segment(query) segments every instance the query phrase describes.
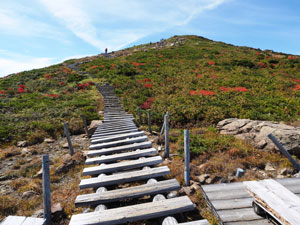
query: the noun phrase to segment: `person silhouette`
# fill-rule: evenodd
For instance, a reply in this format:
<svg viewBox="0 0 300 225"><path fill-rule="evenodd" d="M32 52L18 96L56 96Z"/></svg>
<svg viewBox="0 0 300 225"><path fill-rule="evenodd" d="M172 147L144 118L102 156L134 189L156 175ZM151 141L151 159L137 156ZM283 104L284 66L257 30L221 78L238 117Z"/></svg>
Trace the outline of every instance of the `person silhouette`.
<svg viewBox="0 0 300 225"><path fill-rule="evenodd" d="M107 47L106 49L105 47L105 53L107 56L108 51Z"/></svg>

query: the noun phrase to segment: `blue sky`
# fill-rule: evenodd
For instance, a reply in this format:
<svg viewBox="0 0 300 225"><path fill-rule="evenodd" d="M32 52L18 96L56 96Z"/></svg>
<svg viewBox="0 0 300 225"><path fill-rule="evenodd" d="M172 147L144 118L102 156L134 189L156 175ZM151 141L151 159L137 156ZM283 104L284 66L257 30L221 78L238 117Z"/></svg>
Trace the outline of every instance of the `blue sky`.
<svg viewBox="0 0 300 225"><path fill-rule="evenodd" d="M107 47L109 51L116 50L147 42L153 42L176 35L192 34L202 36L214 40L242 46L246 46L300 55L300 0L184 0L104 0L1 0L0 7L0 77L13 73L42 67L61 62L67 59L99 54Z"/></svg>

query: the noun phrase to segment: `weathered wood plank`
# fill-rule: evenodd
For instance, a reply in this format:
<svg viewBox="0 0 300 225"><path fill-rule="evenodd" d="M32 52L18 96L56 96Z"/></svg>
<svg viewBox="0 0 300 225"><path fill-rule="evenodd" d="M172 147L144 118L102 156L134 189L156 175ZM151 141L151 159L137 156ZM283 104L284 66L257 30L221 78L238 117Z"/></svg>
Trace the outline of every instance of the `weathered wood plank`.
<svg viewBox="0 0 300 225"><path fill-rule="evenodd" d="M233 191L230 189L226 191L227 190L213 192L209 192L207 193L205 192L206 194L211 201L216 200L236 199L249 198L250 194L248 192L245 187L240 187L242 188L236 189ZM300 194L300 187L298 184L294 184L294 182L291 182L284 186L291 191L296 194Z"/></svg>
<svg viewBox="0 0 300 225"><path fill-rule="evenodd" d="M112 132L108 133L98 134L94 134L91 138L91 140L93 140L97 138L104 137L114 136L115 135L127 133L137 132L139 130L136 128L132 129L127 129L125 130Z"/></svg>
<svg viewBox="0 0 300 225"><path fill-rule="evenodd" d="M233 222L248 221L261 219L263 218L259 216L254 212L253 208L244 208L240 209L236 209L224 210L219 210L218 213L219 216L223 222Z"/></svg>
<svg viewBox="0 0 300 225"><path fill-rule="evenodd" d="M132 144L115 147L105 148L98 150L93 150L88 152L88 156L90 157L100 155L105 155L117 153L132 150L150 148L152 147L152 143L148 141L146 142L136 143Z"/></svg>
<svg viewBox="0 0 300 225"><path fill-rule="evenodd" d="M154 202L141 204L130 206L112 209L106 210L102 212L95 212L77 215L73 215L70 222L70 225L93 225L104 225L120 224L130 222L160 217L183 212L189 211L194 209L194 205L187 196L181 197Z"/></svg>
<svg viewBox="0 0 300 225"><path fill-rule="evenodd" d="M121 134L113 136L96 138L92 140L91 139L91 144L105 143L108 142L120 140L128 138L139 137L139 136L143 136L145 135L144 131L140 131L138 132L137 132Z"/></svg>
<svg viewBox="0 0 300 225"><path fill-rule="evenodd" d="M146 166L151 166L156 165L162 162L163 161L161 157L159 156L154 156L154 157L135 159L137 160L131 160L114 163L108 164L103 164L99 166L84 168L83 173L84 176L91 175L97 175L103 173L110 173L119 171L143 167Z"/></svg>
<svg viewBox="0 0 300 225"><path fill-rule="evenodd" d="M114 132L122 130L131 129L136 129L136 126L134 125L123 125L125 126L120 126L108 128L104 128L100 130L95 131L94 135L95 134L101 134Z"/></svg>
<svg viewBox="0 0 300 225"><path fill-rule="evenodd" d="M81 189L93 187L97 187L110 185L122 183L135 181L147 179L157 177L163 176L169 174L170 172L169 168L166 166L162 166L164 167L151 168L147 170L143 170L124 173L120 174L116 174L112 175L94 178L85 179L81 180L79 187Z"/></svg>
<svg viewBox="0 0 300 225"><path fill-rule="evenodd" d="M26 217L20 216L9 216L5 218L4 221L2 221L1 225L23 225L21 224L25 221Z"/></svg>
<svg viewBox="0 0 300 225"><path fill-rule="evenodd" d="M24 225L42 225L46 224L45 221L45 219L39 218L27 217L23 223L21 224Z"/></svg>
<svg viewBox="0 0 300 225"><path fill-rule="evenodd" d="M210 225L210 224L207 220L203 219L205 220L191 221L192 222L178 223L181 225Z"/></svg>
<svg viewBox="0 0 300 225"><path fill-rule="evenodd" d="M283 224L288 225L294 225L299 224L300 218L300 198L280 184L272 179L256 181L251 181L243 182L246 187L255 200L265 207L265 208L279 219Z"/></svg>
<svg viewBox="0 0 300 225"><path fill-rule="evenodd" d="M108 163L120 160L130 159L147 156L154 155L157 153L155 148L151 148L151 149L138 150L134 151L111 155L104 155L100 157L90 158L87 159L85 163L87 165L97 164L104 163Z"/></svg>
<svg viewBox="0 0 300 225"><path fill-rule="evenodd" d="M140 137L139 137L127 139L115 141L105 143L90 145L89 149L92 150L96 149L95 150L104 148L120 146L121 145L125 145L134 143L138 143L143 142L148 140L147 136L142 136Z"/></svg>
<svg viewBox="0 0 300 225"><path fill-rule="evenodd" d="M219 192L232 190L231 191L237 190L244 186L242 182L236 182L234 183L224 183L209 185L202 185L203 190L207 193L210 192ZM300 185L300 178L284 178L282 179L275 179L276 181L285 186L286 185Z"/></svg>
<svg viewBox="0 0 300 225"><path fill-rule="evenodd" d="M270 222L266 219L259 219L257 220L245 221L231 222L227 222L223 224L225 225L274 225L274 224Z"/></svg>
<svg viewBox="0 0 300 225"><path fill-rule="evenodd" d="M77 207L92 205L103 204L110 202L113 202L133 198L137 198L142 197L146 195L151 195L163 193L179 189L180 185L175 178L171 180L167 180L154 183L146 184L133 187L126 188L109 191L102 193L95 193L76 196L75 205Z"/></svg>
<svg viewBox="0 0 300 225"><path fill-rule="evenodd" d="M26 217L22 216L9 216L3 220L1 224L2 225L44 225L45 223L45 219L41 218Z"/></svg>

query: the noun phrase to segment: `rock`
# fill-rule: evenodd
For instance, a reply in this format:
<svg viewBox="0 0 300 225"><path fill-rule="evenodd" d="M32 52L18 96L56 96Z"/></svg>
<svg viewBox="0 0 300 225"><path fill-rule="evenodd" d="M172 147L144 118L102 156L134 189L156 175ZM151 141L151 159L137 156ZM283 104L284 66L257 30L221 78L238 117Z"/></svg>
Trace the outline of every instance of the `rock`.
<svg viewBox="0 0 300 225"><path fill-rule="evenodd" d="M286 177L283 175L277 175L277 177L275 178L281 179Z"/></svg>
<svg viewBox="0 0 300 225"><path fill-rule="evenodd" d="M65 143L64 143L62 147L65 148L69 148L69 146L67 142Z"/></svg>
<svg viewBox="0 0 300 225"><path fill-rule="evenodd" d="M55 173L55 174L64 173L68 172L68 171L76 165L78 165L84 162L85 158L82 152L76 152L72 157L69 155L64 156L64 160L62 164L56 168Z"/></svg>
<svg viewBox="0 0 300 225"><path fill-rule="evenodd" d="M180 195L181 194L185 193L186 195L190 195L195 192L194 191L191 187L182 187L179 191Z"/></svg>
<svg viewBox="0 0 300 225"><path fill-rule="evenodd" d="M44 210L42 209L38 209L40 210L35 211L33 215L32 216L32 217L39 218L43 218L44 212Z"/></svg>
<svg viewBox="0 0 300 225"><path fill-rule="evenodd" d="M90 134L94 133L97 128L101 123L102 125L102 120L92 120L91 123L88 128Z"/></svg>
<svg viewBox="0 0 300 225"><path fill-rule="evenodd" d="M17 142L17 147L26 147L28 145L27 141L21 141Z"/></svg>
<svg viewBox="0 0 300 225"><path fill-rule="evenodd" d="M51 207L51 213L54 214L60 212L64 211L63 210L63 209L60 203L57 203L52 206Z"/></svg>
<svg viewBox="0 0 300 225"><path fill-rule="evenodd" d="M56 141L50 138L46 138L44 141L44 142L49 143L54 143Z"/></svg>
<svg viewBox="0 0 300 225"><path fill-rule="evenodd" d="M195 191L200 190L200 185L196 183L195 183L191 185L191 189L193 189Z"/></svg>
<svg viewBox="0 0 300 225"><path fill-rule="evenodd" d="M33 196L39 194L37 192L33 191L27 191L22 194L22 198L28 199L29 198Z"/></svg>
<svg viewBox="0 0 300 225"><path fill-rule="evenodd" d="M279 175L287 175L288 173L288 172L287 168L284 168L279 171Z"/></svg>
<svg viewBox="0 0 300 225"><path fill-rule="evenodd" d="M170 191L172 192L168 193L167 198L169 199L174 198L179 196L179 192L177 191Z"/></svg>
<svg viewBox="0 0 300 225"><path fill-rule="evenodd" d="M207 179L211 176L208 174L204 174L199 176L198 175L198 179L201 184L204 184L206 180Z"/></svg>
<svg viewBox="0 0 300 225"><path fill-rule="evenodd" d="M57 203L52 206L51 207L51 219L53 222L61 220L64 216L65 214L64 210L61 204L62 203ZM55 224L54 222L53 224Z"/></svg>
<svg viewBox="0 0 300 225"><path fill-rule="evenodd" d="M219 122L217 125L217 129L219 130L221 134L228 134L235 135L235 137L249 141L251 144L257 148L267 150L272 150L277 149L273 143L268 137L271 132L278 140L287 150L293 154L300 155L300 127L295 127L276 122L252 120L244 119L230 118Z"/></svg>
<svg viewBox="0 0 300 225"><path fill-rule="evenodd" d="M206 180L207 185L208 184L212 184L218 182L220 180L221 180L222 177L218 176L211 176L207 179Z"/></svg>
<svg viewBox="0 0 300 225"><path fill-rule="evenodd" d="M265 171L272 172L277 170L268 162L265 167Z"/></svg>
<svg viewBox="0 0 300 225"><path fill-rule="evenodd" d="M22 148L21 153L25 155L25 154L29 154L30 152L28 148Z"/></svg>
<svg viewBox="0 0 300 225"><path fill-rule="evenodd" d="M91 212L91 209L89 208L87 208L82 211L83 215L85 213L87 213Z"/></svg>
<svg viewBox="0 0 300 225"><path fill-rule="evenodd" d="M33 177L34 178L42 178L43 171L42 167Z"/></svg>

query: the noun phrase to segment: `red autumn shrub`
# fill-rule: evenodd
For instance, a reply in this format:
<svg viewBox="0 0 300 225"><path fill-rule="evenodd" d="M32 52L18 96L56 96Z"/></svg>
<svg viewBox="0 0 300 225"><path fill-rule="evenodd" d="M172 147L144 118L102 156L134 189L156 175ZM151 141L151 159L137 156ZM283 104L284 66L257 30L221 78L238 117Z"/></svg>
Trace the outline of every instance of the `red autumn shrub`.
<svg viewBox="0 0 300 225"><path fill-rule="evenodd" d="M25 93L27 91L25 89L20 87L20 88L17 89L17 92L20 93Z"/></svg>
<svg viewBox="0 0 300 225"><path fill-rule="evenodd" d="M146 82L152 82L152 80L150 79L145 78L143 81Z"/></svg>
<svg viewBox="0 0 300 225"><path fill-rule="evenodd" d="M214 65L217 64L213 61L208 61L208 64L210 65Z"/></svg>
<svg viewBox="0 0 300 225"><path fill-rule="evenodd" d="M147 99L140 107L143 109L150 109L155 99L155 97L151 97Z"/></svg>
<svg viewBox="0 0 300 225"><path fill-rule="evenodd" d="M135 66L145 65L145 63L141 63L133 62L132 64Z"/></svg>
<svg viewBox="0 0 300 225"><path fill-rule="evenodd" d="M144 86L145 88L149 88L153 86L153 85L149 83L145 83Z"/></svg>
<svg viewBox="0 0 300 225"><path fill-rule="evenodd" d="M247 89L243 87L235 87L234 86L233 91L238 92L248 92L248 89Z"/></svg>
<svg viewBox="0 0 300 225"><path fill-rule="evenodd" d="M6 91L4 90L2 91L0 91L0 95L1 94L5 95L6 93Z"/></svg>
<svg viewBox="0 0 300 225"><path fill-rule="evenodd" d="M300 90L300 85L296 85L294 89L295 90Z"/></svg>
<svg viewBox="0 0 300 225"><path fill-rule="evenodd" d="M256 55L260 55L260 52L256 52Z"/></svg>
<svg viewBox="0 0 300 225"><path fill-rule="evenodd" d="M24 88L28 88L24 85L21 84L17 85L21 88L26 89Z"/></svg>
<svg viewBox="0 0 300 225"><path fill-rule="evenodd" d="M66 83L63 81L58 84L61 86L62 86Z"/></svg>
<svg viewBox="0 0 300 225"><path fill-rule="evenodd" d="M292 81L300 83L300 79L292 79Z"/></svg>
<svg viewBox="0 0 300 225"><path fill-rule="evenodd" d="M57 98L59 96L56 94L45 94L46 97Z"/></svg>
<svg viewBox="0 0 300 225"><path fill-rule="evenodd" d="M199 95L199 93L197 91L191 90L190 91L190 95Z"/></svg>
<svg viewBox="0 0 300 225"><path fill-rule="evenodd" d="M264 63L260 62L258 62L259 67L263 68L267 67L266 66Z"/></svg>
<svg viewBox="0 0 300 225"><path fill-rule="evenodd" d="M196 77L201 78L203 76L201 74L197 74Z"/></svg>
<svg viewBox="0 0 300 225"><path fill-rule="evenodd" d="M214 95L216 94L212 91L205 90L201 90L198 92L202 95L207 95L205 96Z"/></svg>
<svg viewBox="0 0 300 225"><path fill-rule="evenodd" d="M212 79L217 79L219 77L217 75L213 74L211 76Z"/></svg>
<svg viewBox="0 0 300 225"><path fill-rule="evenodd" d="M230 88L223 87L219 87L219 90L227 92L230 91Z"/></svg>
<svg viewBox="0 0 300 225"><path fill-rule="evenodd" d="M295 60L297 58L294 56L288 56L288 60Z"/></svg>

